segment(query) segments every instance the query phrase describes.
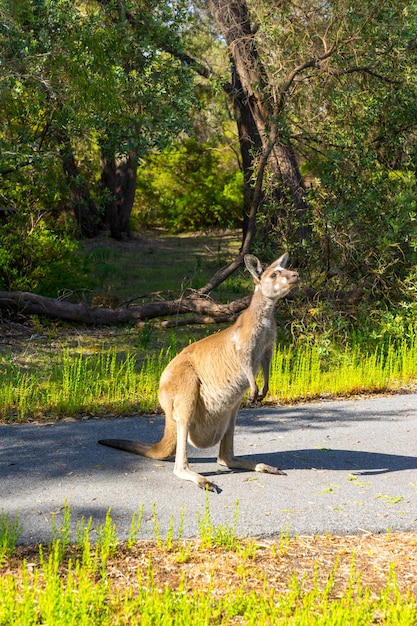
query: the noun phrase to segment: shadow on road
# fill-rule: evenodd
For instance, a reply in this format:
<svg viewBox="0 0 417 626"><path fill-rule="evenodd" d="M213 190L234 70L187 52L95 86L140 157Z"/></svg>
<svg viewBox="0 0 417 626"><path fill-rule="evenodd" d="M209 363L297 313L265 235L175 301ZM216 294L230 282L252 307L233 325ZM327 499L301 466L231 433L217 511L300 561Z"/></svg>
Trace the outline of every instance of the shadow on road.
<svg viewBox="0 0 417 626"><path fill-rule="evenodd" d="M289 452L264 453L257 455L245 455L246 458L278 467L284 471L313 469L317 470L348 471L355 475L373 475L417 469L417 457L376 453L363 451L322 449L302 449ZM189 462L195 464L216 463L216 458L202 458L195 455ZM202 472L205 476L215 475L217 471L212 472ZM234 471L245 472L245 470L232 470Z"/></svg>

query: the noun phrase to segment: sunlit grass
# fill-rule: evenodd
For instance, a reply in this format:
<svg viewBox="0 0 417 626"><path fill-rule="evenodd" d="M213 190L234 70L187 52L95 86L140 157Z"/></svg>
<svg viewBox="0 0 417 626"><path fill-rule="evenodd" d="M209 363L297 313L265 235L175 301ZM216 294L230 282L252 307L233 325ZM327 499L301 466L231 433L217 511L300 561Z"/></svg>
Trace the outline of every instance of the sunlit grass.
<svg viewBox="0 0 417 626"><path fill-rule="evenodd" d="M97 351L65 348L55 353L40 354L37 359L18 360L4 359L0 366L1 382L0 389L0 416L7 421L41 420L84 415L125 415L154 412L158 406L157 396L160 374L175 354L171 348L148 349L142 336L136 352L125 351L119 352L114 348L104 348ZM379 392L398 389L417 380L417 343L413 338L401 343L393 344L387 343L372 351L356 344L342 351L335 349L329 354L323 352L321 345L299 340L295 345L277 346L271 370L269 401L291 402L320 397L346 396L363 392Z"/></svg>
<svg viewBox="0 0 417 626"><path fill-rule="evenodd" d="M417 618L416 598L411 593L399 591L394 566L387 572L378 592L367 587L362 581L353 561L343 585L344 593L340 593L339 562L337 556L326 577L319 576L319 569L312 564L313 576L289 571L277 590L269 582L266 573L263 581L259 578L261 570L256 569L256 552L248 551L246 543L234 535L233 526L215 528L209 520L208 504L206 504L205 522L201 528L201 538L189 543L168 536L166 543L159 537L155 549L148 545L148 552L141 556L142 544L136 538L140 530L132 519L132 537L123 545L116 540L116 528L109 511L103 524L92 530L91 519L78 521L76 542L70 543L71 511L65 504L63 527L53 529L51 545L39 545L37 557L34 553L29 563L24 559L18 562L14 555L16 523L0 525L0 543L11 548L0 564L0 625L28 626L34 624L73 625L154 624L178 625L235 624L254 625L284 624L311 625L360 624L415 625ZM206 558L208 565L216 558L225 563L228 551L236 554L234 561L242 576L240 585L232 588L226 572L222 575L192 582L183 575L171 578L172 584L160 583L156 569L161 570L161 562L182 564L192 559L197 566ZM285 558L280 544L272 543L261 548L275 559ZM119 567L126 567L126 572L122 574Z"/></svg>
<svg viewBox="0 0 417 626"><path fill-rule="evenodd" d="M322 353L320 346L307 342L300 342L295 346L290 346L276 351L271 370L270 395L273 399L286 402L325 396L345 396L363 392L379 392L398 389L407 385L417 379L417 342L413 339L395 346L388 343L372 351L367 350L358 345L334 353L330 358Z"/></svg>
<svg viewBox="0 0 417 626"><path fill-rule="evenodd" d="M116 414L131 414L138 411L143 412L155 410L157 402L156 397L159 375L170 359L166 351L145 358L142 363L138 363L135 355L127 354L119 357L114 350L106 351L94 355L72 354L65 350L51 362L43 361L26 371L3 364L2 383L0 387L0 414L7 419L21 421L30 418L62 417L89 414L99 415Z"/></svg>

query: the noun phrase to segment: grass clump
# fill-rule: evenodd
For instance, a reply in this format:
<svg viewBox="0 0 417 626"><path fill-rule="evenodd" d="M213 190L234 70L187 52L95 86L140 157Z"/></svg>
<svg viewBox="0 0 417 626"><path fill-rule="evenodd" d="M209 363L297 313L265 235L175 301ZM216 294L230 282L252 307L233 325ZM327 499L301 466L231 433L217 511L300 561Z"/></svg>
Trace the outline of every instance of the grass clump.
<svg viewBox="0 0 417 626"><path fill-rule="evenodd" d="M11 522L7 514L1 513L0 516L0 567L15 548L19 538L21 530L21 526L18 520L18 516Z"/></svg>
<svg viewBox="0 0 417 626"><path fill-rule="evenodd" d="M220 547L228 549L235 549L239 543L239 542L236 536L236 530L238 519L238 514L239 502L237 499L236 504L234 518L232 524L221 525L217 526L212 522L211 518L209 498L209 493L207 489L206 492L204 512L203 516L197 513L198 528L203 547Z"/></svg>
<svg viewBox="0 0 417 626"><path fill-rule="evenodd" d="M153 412L157 405L157 392L160 373L170 359L165 351L146 357L140 365L136 356L130 353L119 356L115 350L111 349L97 354L71 353L66 349L53 360L52 364L45 360L25 370L3 363L2 384L0 391L0 415L11 421L24 421L31 418L74 416L91 413L95 415L122 414L131 414L137 412Z"/></svg>
<svg viewBox="0 0 417 626"><path fill-rule="evenodd" d="M295 401L323 396L329 397L346 396L363 392L371 393L396 390L413 382L417 377L417 341L413 338L398 344L385 343L371 350L357 343L342 350L335 350L323 354L323 350L319 343L300 341L294 345L277 348L272 363L270 385L270 395L272 399L284 402Z"/></svg>

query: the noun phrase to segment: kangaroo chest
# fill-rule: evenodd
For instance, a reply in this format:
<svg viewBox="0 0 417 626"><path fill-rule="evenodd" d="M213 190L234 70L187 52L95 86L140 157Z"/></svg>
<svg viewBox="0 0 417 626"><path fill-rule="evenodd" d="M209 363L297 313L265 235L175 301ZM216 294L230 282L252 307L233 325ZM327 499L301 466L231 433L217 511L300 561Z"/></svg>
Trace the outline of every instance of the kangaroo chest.
<svg viewBox="0 0 417 626"><path fill-rule="evenodd" d="M237 327L232 334L232 343L237 354L238 358L248 359L255 364L261 362L265 350L270 349L275 342L276 336L276 330L274 320L270 317L264 317L257 320L256 326L251 329L251 333L246 331L245 327Z"/></svg>

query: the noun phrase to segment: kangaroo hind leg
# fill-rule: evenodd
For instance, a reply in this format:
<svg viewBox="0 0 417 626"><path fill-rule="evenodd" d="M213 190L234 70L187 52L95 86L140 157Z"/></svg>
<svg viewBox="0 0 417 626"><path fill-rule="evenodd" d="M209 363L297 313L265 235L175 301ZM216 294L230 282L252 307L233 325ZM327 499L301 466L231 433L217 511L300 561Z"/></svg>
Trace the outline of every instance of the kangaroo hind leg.
<svg viewBox="0 0 417 626"><path fill-rule="evenodd" d="M238 407L236 407L232 414L228 427L220 443L220 446L218 458L218 463L231 469L239 469L259 472L263 473L278 474L285 475L285 472L278 468L263 463L259 463L245 458L234 456L234 434Z"/></svg>
<svg viewBox="0 0 417 626"><path fill-rule="evenodd" d="M197 412L200 395L200 381L192 365L186 362L181 364L181 367L176 367L172 375L164 377L160 389L159 399L166 416L166 423L176 424L176 453L174 469L174 473L178 478L194 482L198 487L212 491L218 491L217 486L198 473L190 469L188 461L187 450L190 428L195 420L204 419Z"/></svg>

